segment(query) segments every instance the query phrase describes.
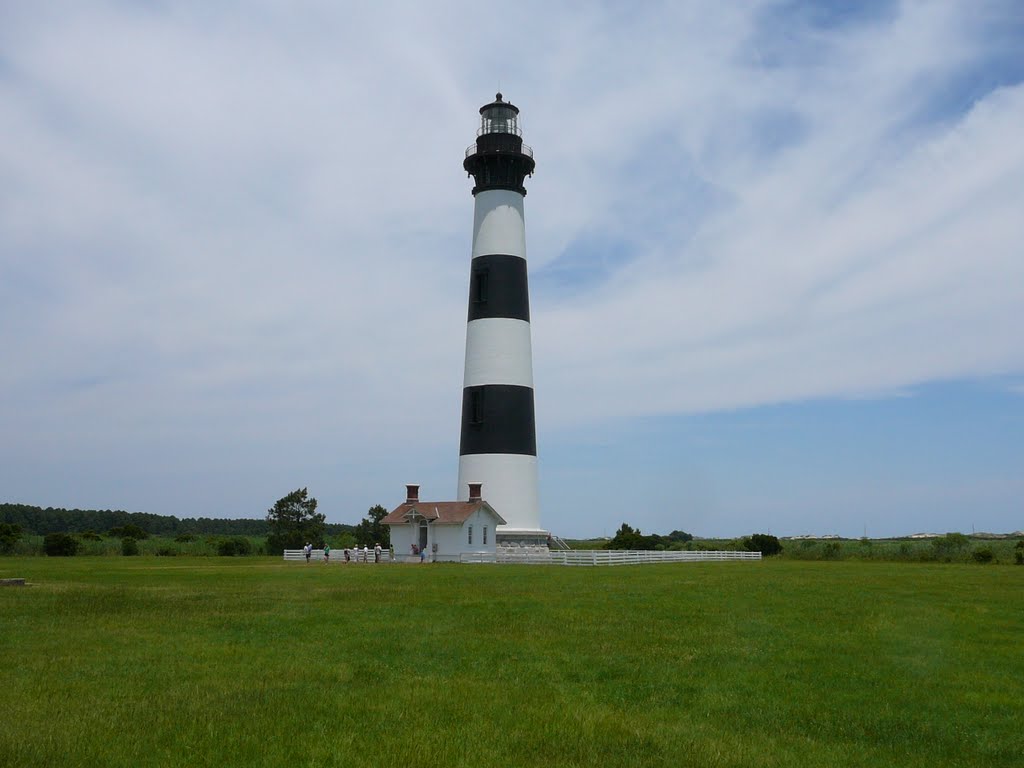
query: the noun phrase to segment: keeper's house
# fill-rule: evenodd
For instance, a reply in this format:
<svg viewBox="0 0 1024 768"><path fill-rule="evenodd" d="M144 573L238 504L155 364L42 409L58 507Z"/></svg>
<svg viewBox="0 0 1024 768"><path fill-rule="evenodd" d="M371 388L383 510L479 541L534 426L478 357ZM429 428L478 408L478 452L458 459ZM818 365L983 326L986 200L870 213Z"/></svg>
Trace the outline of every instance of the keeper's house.
<svg viewBox="0 0 1024 768"><path fill-rule="evenodd" d="M507 523L481 496L481 483L469 483L469 499L464 501L427 502L419 500L419 485L407 485L407 500L390 512L381 522L390 526L390 541L400 559L419 558L417 553L423 552L428 560L457 561L462 553L495 553L496 528Z"/></svg>

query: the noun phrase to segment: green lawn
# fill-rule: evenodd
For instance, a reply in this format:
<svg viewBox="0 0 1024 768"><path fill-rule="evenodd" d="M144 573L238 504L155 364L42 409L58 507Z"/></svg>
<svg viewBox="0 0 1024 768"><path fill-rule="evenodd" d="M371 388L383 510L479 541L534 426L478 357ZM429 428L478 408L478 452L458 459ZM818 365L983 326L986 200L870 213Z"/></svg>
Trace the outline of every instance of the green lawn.
<svg viewBox="0 0 1024 768"><path fill-rule="evenodd" d="M843 562L692 563L605 569L451 565L310 565L259 558L0 558L0 576L24 576L33 583L28 588L0 588L0 766L362 766L769 766L1021 766L1024 759L1024 568Z"/></svg>

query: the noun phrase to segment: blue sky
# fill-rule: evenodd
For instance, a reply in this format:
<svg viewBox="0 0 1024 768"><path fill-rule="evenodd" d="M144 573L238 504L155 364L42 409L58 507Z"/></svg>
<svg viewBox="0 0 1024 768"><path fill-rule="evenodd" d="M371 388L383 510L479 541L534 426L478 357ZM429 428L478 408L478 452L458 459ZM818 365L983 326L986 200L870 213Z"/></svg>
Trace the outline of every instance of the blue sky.
<svg viewBox="0 0 1024 768"><path fill-rule="evenodd" d="M501 35L480 35L478 4L267 2L238 4L98 2L0 5L0 435L0 501L193 515L256 517L293 488L308 487L332 522L355 522L373 505L401 502L404 482L419 482L426 499L455 496L472 200L460 159L475 135L478 108L500 88L518 107L538 164L526 198L543 524L565 537L611 534L622 521L655 532L874 535L1024 528L1024 102L1024 9L1016 2L521 4L501 20Z"/></svg>

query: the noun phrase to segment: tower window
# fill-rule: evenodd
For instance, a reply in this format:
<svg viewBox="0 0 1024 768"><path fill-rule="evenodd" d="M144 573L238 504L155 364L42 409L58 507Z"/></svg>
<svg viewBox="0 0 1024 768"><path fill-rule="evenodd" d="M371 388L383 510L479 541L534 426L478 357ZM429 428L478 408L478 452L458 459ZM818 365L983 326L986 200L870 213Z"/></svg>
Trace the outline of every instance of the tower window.
<svg viewBox="0 0 1024 768"><path fill-rule="evenodd" d="M482 533L483 545L487 545L488 541L488 530L487 526L484 526L483 529Z"/></svg>
<svg viewBox="0 0 1024 768"><path fill-rule="evenodd" d="M474 273L473 278L473 294L472 301L475 303L486 303L488 300L488 270L479 270Z"/></svg>
<svg viewBox="0 0 1024 768"><path fill-rule="evenodd" d="M470 392L470 407L469 420L471 424L481 424L483 421L483 391L476 389Z"/></svg>
<svg viewBox="0 0 1024 768"><path fill-rule="evenodd" d="M468 529L468 544L471 545L473 544L473 526L469 524Z"/></svg>

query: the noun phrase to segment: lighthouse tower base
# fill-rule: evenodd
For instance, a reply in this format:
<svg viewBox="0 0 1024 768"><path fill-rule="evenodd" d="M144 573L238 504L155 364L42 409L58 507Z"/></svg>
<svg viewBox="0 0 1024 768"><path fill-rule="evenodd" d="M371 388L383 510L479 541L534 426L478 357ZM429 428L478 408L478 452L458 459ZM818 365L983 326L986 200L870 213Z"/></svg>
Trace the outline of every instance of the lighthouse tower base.
<svg viewBox="0 0 1024 768"><path fill-rule="evenodd" d="M549 549L549 544L551 540L551 535L549 531L541 529L530 529L514 528L507 526L498 526L496 533L496 545L500 547L513 548L538 548Z"/></svg>

